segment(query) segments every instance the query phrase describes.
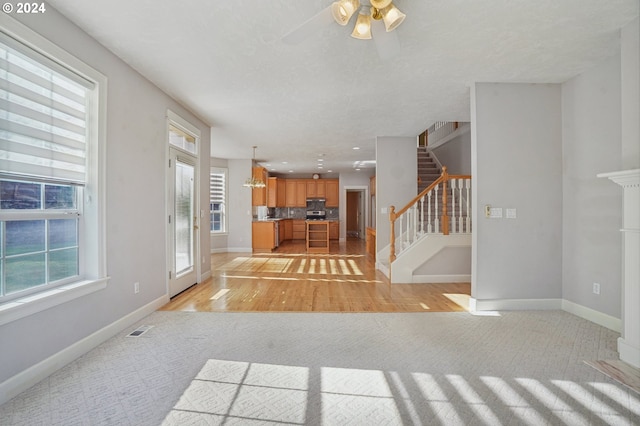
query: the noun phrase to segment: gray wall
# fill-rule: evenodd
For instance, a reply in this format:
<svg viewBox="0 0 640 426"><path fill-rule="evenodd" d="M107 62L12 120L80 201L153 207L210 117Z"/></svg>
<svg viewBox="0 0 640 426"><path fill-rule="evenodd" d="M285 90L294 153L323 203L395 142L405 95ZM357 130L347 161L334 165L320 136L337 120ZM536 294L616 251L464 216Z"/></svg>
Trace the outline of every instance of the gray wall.
<svg viewBox="0 0 640 426"><path fill-rule="evenodd" d="M108 77L106 163L106 239L107 273L111 278L106 289L7 324L0 327L0 342L3 342L0 369L0 383L9 378L167 294L165 175L167 161L166 130L166 112L168 107L199 128L202 136L200 169L202 186L200 194L201 200L208 200L209 145L210 128L49 6L45 16L31 15L12 15L40 34ZM209 252L209 227L201 227L200 241L203 254ZM202 272L207 273L210 269L209 257L205 256ZM133 282L140 282L140 292L134 295Z"/></svg>
<svg viewBox="0 0 640 426"><path fill-rule="evenodd" d="M228 251L234 252L243 251L252 251L252 198L251 189L243 186L244 182L251 177L252 169L252 161L249 159L228 159L229 177L229 197L228 238Z"/></svg>
<svg viewBox="0 0 640 426"><path fill-rule="evenodd" d="M640 168L640 52L640 18L636 18L633 22L624 27L621 32L621 57L622 102L622 169L626 170Z"/></svg>
<svg viewBox="0 0 640 426"><path fill-rule="evenodd" d="M616 55L595 68L562 84L563 146L563 297L570 301L619 318L621 303L621 236L619 231L622 222L621 213L622 193L619 187L608 180L595 177L599 173L621 170L621 97L620 56ZM592 291L594 281L601 284L601 295L595 295Z"/></svg>
<svg viewBox="0 0 640 426"><path fill-rule="evenodd" d="M415 137L378 137L376 141L376 240L376 248L378 252L389 243L390 230L389 221L389 207L393 205L399 210L407 204L411 199L417 195L417 141Z"/></svg>
<svg viewBox="0 0 640 426"><path fill-rule="evenodd" d="M471 175L471 135L470 131L466 131L447 142L431 150L432 154L436 157L442 166L446 166L449 174L454 174Z"/></svg>
<svg viewBox="0 0 640 426"><path fill-rule="evenodd" d="M477 83L472 89L471 105L472 127L473 222L474 226L472 256L472 296L479 300L504 299L544 299L561 297L562 191L562 146L561 133L560 86L552 84L503 84ZM484 207L487 203L495 207L517 208L517 219L488 219L484 217Z"/></svg>

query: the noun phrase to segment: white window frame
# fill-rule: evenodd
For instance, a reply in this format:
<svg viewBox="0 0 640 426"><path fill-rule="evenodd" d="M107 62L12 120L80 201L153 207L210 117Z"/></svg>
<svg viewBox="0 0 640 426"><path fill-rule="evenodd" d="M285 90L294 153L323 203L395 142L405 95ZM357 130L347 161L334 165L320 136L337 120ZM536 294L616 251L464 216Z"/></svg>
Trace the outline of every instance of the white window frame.
<svg viewBox="0 0 640 426"><path fill-rule="evenodd" d="M107 77L102 74L21 23L6 14L0 14L0 30L44 56L79 75L94 84L89 111L88 123L90 130L87 143L87 180L82 192L81 208L82 214L79 226L80 278L56 287L44 289L26 296L0 303L0 326L100 290L105 289L109 278L106 274L105 185Z"/></svg>
<svg viewBox="0 0 640 426"><path fill-rule="evenodd" d="M212 222L209 226L211 236L223 235L227 235L228 231L227 221L228 213L228 169L219 167L210 167L210 173L224 174L224 197L222 213L222 230L218 231L212 230ZM210 206L209 212L210 218L213 212ZM209 204L211 205L211 200L209 200Z"/></svg>

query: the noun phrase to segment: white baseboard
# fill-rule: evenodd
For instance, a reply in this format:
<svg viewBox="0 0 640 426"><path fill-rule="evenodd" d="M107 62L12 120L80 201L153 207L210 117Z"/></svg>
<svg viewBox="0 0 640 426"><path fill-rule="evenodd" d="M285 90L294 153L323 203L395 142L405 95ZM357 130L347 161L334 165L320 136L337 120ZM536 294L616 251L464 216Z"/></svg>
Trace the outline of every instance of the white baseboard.
<svg viewBox="0 0 640 426"><path fill-rule="evenodd" d="M467 283L471 282L471 274L467 275L461 274L463 275L413 275L413 279L412 283Z"/></svg>
<svg viewBox="0 0 640 426"><path fill-rule="evenodd" d="M239 247L237 248L227 248L226 247L225 252L234 253L252 253L253 251L253 249L249 247L250 248L243 248Z"/></svg>
<svg viewBox="0 0 640 426"><path fill-rule="evenodd" d="M587 320L604 327L617 332L621 332L621 321L620 319L572 302L565 299L509 299L479 300L471 297L469 303L469 309L472 312L510 310L562 310Z"/></svg>
<svg viewBox="0 0 640 426"><path fill-rule="evenodd" d="M101 329L29 368L0 383L0 405L8 401L39 382L66 365L143 318L149 315L170 301L167 294L157 299Z"/></svg>
<svg viewBox="0 0 640 426"><path fill-rule="evenodd" d="M640 349L627 341L623 338L621 336L618 340L618 350L621 360L631 365L636 368L640 368Z"/></svg>
<svg viewBox="0 0 640 426"><path fill-rule="evenodd" d="M480 311L519 310L560 310L562 307L562 299L489 299L479 300L474 298L470 298L469 303L469 308L471 312Z"/></svg>
<svg viewBox="0 0 640 426"><path fill-rule="evenodd" d="M621 333L622 325L621 319L617 318L567 300L563 298L562 303L562 310L563 310L577 316L595 323L609 329Z"/></svg>
<svg viewBox="0 0 640 426"><path fill-rule="evenodd" d="M207 271L206 271L202 274L201 274L199 282L203 282L210 278L212 275L212 274L211 270Z"/></svg>
<svg viewBox="0 0 640 426"><path fill-rule="evenodd" d="M225 246L224 248L220 248L210 249L210 254L221 253L227 253L229 251Z"/></svg>

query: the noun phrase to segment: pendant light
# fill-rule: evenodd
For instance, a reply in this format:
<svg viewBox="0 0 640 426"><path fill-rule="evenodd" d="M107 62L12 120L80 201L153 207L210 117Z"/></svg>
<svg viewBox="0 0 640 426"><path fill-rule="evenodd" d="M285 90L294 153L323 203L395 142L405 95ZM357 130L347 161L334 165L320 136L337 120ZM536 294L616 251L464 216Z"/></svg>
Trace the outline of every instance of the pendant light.
<svg viewBox="0 0 640 426"><path fill-rule="evenodd" d="M252 172L252 177L247 179L243 185L244 187L248 187L253 189L256 188L262 188L266 187L266 183L260 179L255 177ZM257 147L258 146L253 146L253 148L252 168L256 165L255 160L255 154Z"/></svg>

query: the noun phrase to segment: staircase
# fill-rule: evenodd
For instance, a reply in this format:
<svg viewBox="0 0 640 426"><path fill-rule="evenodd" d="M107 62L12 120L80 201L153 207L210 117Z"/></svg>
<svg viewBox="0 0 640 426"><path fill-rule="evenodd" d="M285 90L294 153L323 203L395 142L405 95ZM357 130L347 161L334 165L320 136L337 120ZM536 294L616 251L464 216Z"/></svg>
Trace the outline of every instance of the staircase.
<svg viewBox="0 0 640 426"><path fill-rule="evenodd" d="M417 165L418 185L417 192L418 194L425 190L429 186L437 179L439 178L441 173L435 161L431 157L426 147L417 147Z"/></svg>
<svg viewBox="0 0 640 426"><path fill-rule="evenodd" d="M449 175L445 166L441 174L437 175L435 180L404 207L396 211L394 206L390 206L390 244L378 253L382 256L388 255L389 262L379 261L381 271L390 278L392 283L441 282L457 282L470 280L471 238L471 175ZM433 167L424 167L430 172L438 169ZM431 161L423 161L427 166Z"/></svg>

